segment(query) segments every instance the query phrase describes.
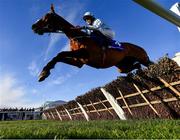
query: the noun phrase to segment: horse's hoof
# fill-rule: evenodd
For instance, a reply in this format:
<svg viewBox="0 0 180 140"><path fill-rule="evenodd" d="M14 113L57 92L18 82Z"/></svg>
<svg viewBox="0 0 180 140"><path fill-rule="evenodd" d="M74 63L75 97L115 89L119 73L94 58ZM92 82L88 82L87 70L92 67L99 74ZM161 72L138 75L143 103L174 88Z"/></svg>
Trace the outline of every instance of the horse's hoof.
<svg viewBox="0 0 180 140"><path fill-rule="evenodd" d="M141 70L141 64L140 63L136 63L135 65L134 63L134 68L140 70Z"/></svg>
<svg viewBox="0 0 180 140"><path fill-rule="evenodd" d="M50 71L47 71L43 70L39 76L38 82L39 81L40 82L45 80L50 74Z"/></svg>

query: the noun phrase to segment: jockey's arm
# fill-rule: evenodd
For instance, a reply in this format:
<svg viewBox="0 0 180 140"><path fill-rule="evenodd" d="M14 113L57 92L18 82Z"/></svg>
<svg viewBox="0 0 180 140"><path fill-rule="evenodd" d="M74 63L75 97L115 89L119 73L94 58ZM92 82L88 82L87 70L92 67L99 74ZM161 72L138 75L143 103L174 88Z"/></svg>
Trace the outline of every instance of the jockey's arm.
<svg viewBox="0 0 180 140"><path fill-rule="evenodd" d="M92 30L99 30L102 26L103 24L101 20L100 19L96 19L93 23L93 25L90 25L86 27L87 29Z"/></svg>
<svg viewBox="0 0 180 140"><path fill-rule="evenodd" d="M99 30L99 27L100 29L103 23L102 24L101 20L97 19L93 22L93 25L90 25L81 27L81 29L90 30Z"/></svg>
<svg viewBox="0 0 180 140"><path fill-rule="evenodd" d="M97 30L99 29L93 26L83 26L82 29L89 30Z"/></svg>
<svg viewBox="0 0 180 140"><path fill-rule="evenodd" d="M80 30L84 29L85 30L97 30L99 29L93 26L77 26L74 28L71 29L76 29Z"/></svg>

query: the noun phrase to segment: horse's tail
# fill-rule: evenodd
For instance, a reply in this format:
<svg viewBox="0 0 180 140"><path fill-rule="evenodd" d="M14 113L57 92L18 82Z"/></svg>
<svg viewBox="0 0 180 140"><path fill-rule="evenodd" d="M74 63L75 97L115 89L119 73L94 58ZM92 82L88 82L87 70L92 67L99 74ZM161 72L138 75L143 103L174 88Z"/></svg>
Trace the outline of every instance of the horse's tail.
<svg viewBox="0 0 180 140"><path fill-rule="evenodd" d="M145 50L141 47L130 43L123 42L121 43L122 45L123 46L128 49L128 55L135 58L136 60L137 58L137 62L138 61L142 64L147 67L152 64L153 64L155 63L151 61Z"/></svg>

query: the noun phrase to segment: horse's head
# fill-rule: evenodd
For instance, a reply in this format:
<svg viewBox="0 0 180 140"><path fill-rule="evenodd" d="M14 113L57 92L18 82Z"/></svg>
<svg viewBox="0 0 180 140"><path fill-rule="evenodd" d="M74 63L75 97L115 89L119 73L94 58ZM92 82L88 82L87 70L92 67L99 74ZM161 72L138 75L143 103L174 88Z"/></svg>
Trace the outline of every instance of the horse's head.
<svg viewBox="0 0 180 140"><path fill-rule="evenodd" d="M48 13L42 18L37 21L32 26L32 30L36 33L40 35L43 35L43 33L48 33L53 32L62 31L61 24L60 26L59 22L60 24L59 19L64 19L62 18L58 15L55 12L54 7L55 6L51 5L51 11Z"/></svg>

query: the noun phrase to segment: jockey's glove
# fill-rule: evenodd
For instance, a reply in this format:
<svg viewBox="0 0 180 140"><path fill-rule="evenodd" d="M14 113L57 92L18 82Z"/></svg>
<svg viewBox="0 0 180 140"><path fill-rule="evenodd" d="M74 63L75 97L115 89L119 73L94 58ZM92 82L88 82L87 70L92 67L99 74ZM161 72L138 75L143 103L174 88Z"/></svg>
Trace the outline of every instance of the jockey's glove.
<svg viewBox="0 0 180 140"><path fill-rule="evenodd" d="M87 29L87 26L82 26L81 29Z"/></svg>
<svg viewBox="0 0 180 140"><path fill-rule="evenodd" d="M75 29L80 29L78 30L87 29L87 27L85 26L76 26Z"/></svg>

